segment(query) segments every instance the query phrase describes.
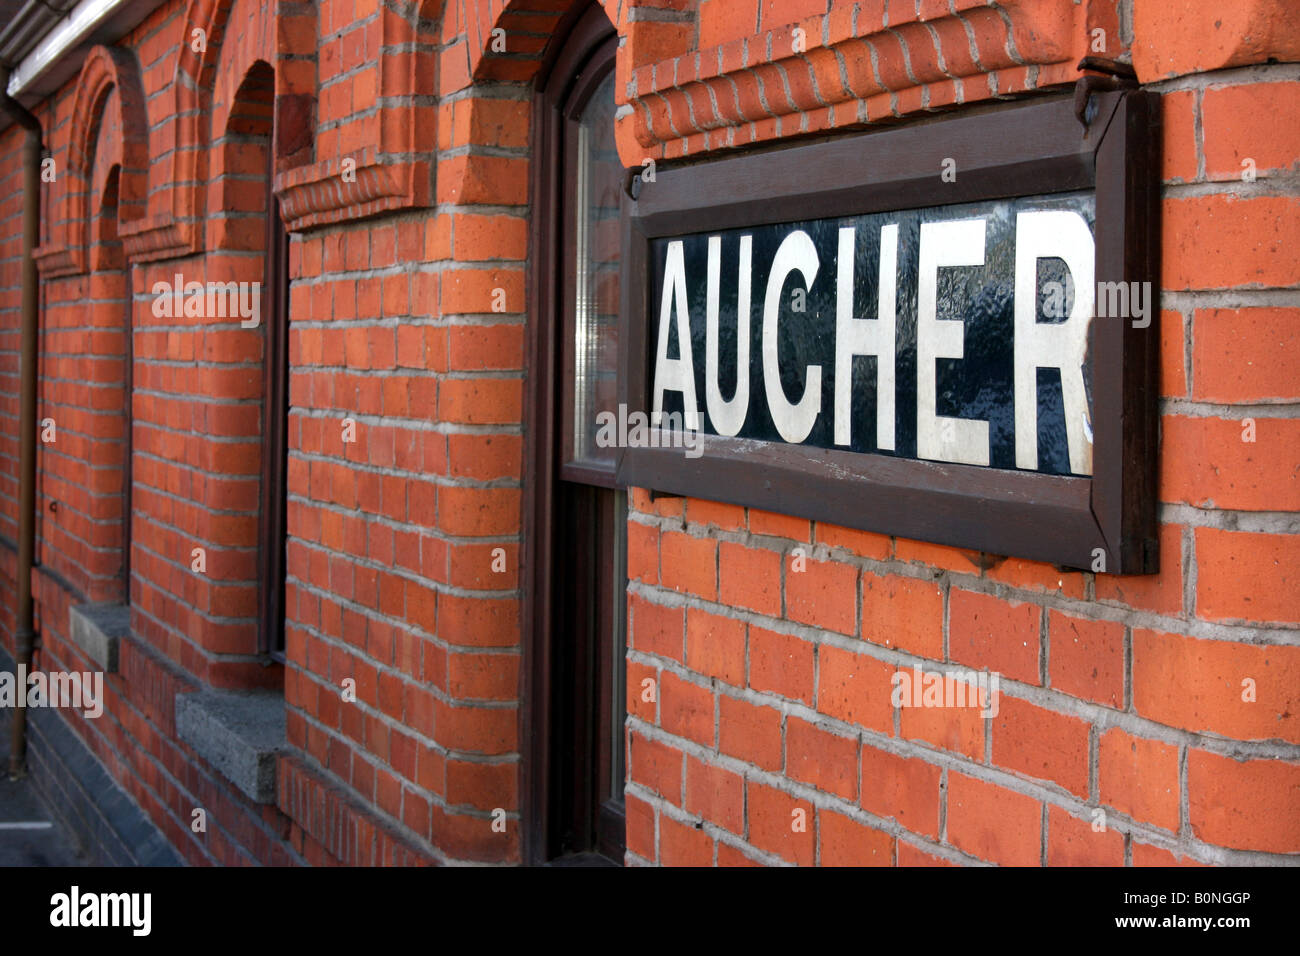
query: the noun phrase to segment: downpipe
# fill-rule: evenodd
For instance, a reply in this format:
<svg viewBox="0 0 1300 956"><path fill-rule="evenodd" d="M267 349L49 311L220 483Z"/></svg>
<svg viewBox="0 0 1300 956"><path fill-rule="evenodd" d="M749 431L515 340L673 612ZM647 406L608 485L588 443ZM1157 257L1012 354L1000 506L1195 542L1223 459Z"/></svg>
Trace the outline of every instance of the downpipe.
<svg viewBox="0 0 1300 956"><path fill-rule="evenodd" d="M21 290L20 401L19 529L17 552L15 631L15 655L19 673L30 672L35 641L33 600L31 583L35 546L35 526L37 357L38 323L38 277L33 252L38 242L40 201L40 168L43 148L41 123L32 113L7 94L10 68L0 68L0 110L25 131L22 159L23 183ZM19 706L14 709L9 766L9 777L14 778L25 775L26 739L26 707Z"/></svg>

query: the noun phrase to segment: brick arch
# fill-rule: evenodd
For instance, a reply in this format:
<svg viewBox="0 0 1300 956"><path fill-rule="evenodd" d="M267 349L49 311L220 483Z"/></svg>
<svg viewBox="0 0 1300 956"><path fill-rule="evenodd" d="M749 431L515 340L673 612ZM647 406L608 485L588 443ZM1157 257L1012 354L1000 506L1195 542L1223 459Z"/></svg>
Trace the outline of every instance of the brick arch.
<svg viewBox="0 0 1300 956"><path fill-rule="evenodd" d="M350 116L334 117L334 129L322 123L313 161L289 165L277 160L276 190L286 224L292 232L412 207L426 207L434 197L432 156L436 147L437 108L428 101L437 92L441 55L437 48L460 28L457 14L444 18L447 0L425 0L417 4L398 0L379 0L376 43L386 53L367 67L375 72L367 84L376 106L370 116L358 116L359 107ZM463 43L453 47L463 56ZM284 114L277 113L277 129Z"/></svg>
<svg viewBox="0 0 1300 956"><path fill-rule="evenodd" d="M256 59L241 74L229 73L233 88L214 112L206 216L208 229L207 244L210 251L227 250L262 252L265 247L266 192L264 183L268 172L268 153L272 148L275 72L266 59ZM262 179L262 185L252 185L250 178Z"/></svg>
<svg viewBox="0 0 1300 956"><path fill-rule="evenodd" d="M105 185L94 181L94 166L105 167L105 157L96 157L102 123L109 122L118 134L107 138L99 148L112 150L107 164L120 166L117 204L118 216L123 223L144 217L148 163L148 129L141 78L134 55L127 49L99 45L90 51L79 75L75 89L66 165L62 177L64 188L57 236L36 252L42 273L48 277L83 274L87 269L87 225L92 217L93 198Z"/></svg>
<svg viewBox="0 0 1300 956"><path fill-rule="evenodd" d="M122 168L119 162L109 162L104 170L96 204L89 218L90 227L88 267L91 272L101 272L125 269L126 263L121 251L119 232L119 219L121 212L121 186Z"/></svg>
<svg viewBox="0 0 1300 956"><path fill-rule="evenodd" d="M203 209L212 131L222 127L231 97L221 94L237 90L239 81L256 60L264 60L275 70L276 168L285 169L310 160L313 147L317 33L316 5L279 0L190 0L171 90L174 145L163 162L169 171L164 182L150 196L150 218L128 232L128 255L142 261L196 253L204 247Z"/></svg>
<svg viewBox="0 0 1300 956"><path fill-rule="evenodd" d="M468 73L477 83L490 80L530 83L535 80L545 61L546 50L553 36L562 32L566 17L585 9L585 4L567 0L471 0L467 13ZM673 4L674 9L666 10L661 2L645 2L641 0L598 0L612 24L627 40L628 53L635 54L637 41L647 23L656 28L665 23L694 26L696 1L690 0ZM635 20L632 11L641 6L654 7L656 20ZM504 40L505 51L496 49L493 39ZM627 58L620 50L620 77L626 77L621 62ZM496 29L504 30L504 35L494 39L493 33Z"/></svg>
<svg viewBox="0 0 1300 956"><path fill-rule="evenodd" d="M102 129L93 170L97 194L88 221L90 288L96 340L91 349L90 373L100 385L120 390L121 400L111 400L97 414L105 423L91 439L86 463L95 462L98 476L87 480L92 509L95 514L114 516L116 520L100 521L93 524L86 561L88 599L129 603L131 479L132 377L132 330L130 269L123 253L119 232L122 213L123 166L106 155L118 151L106 149L105 139L111 140L113 131Z"/></svg>
<svg viewBox="0 0 1300 956"><path fill-rule="evenodd" d="M443 57L460 56L467 58L463 74L454 61L444 68L442 95L448 95L467 85L486 85L495 82L533 86L545 73L552 39L565 34L572 19L587 8L586 2L567 0L475 0L467 11L467 49L444 51ZM628 101L628 82L634 68L658 53L663 31L694 31L696 1L687 0L680 10L667 11L653 2L630 0L596 0L621 37L616 66L616 103L622 108ZM495 157L472 153L441 164L447 179L439 194L464 202L494 201L487 193L495 177ZM469 130L490 130L498 127L499 99L475 96L467 100ZM634 117L628 113L615 123L619 152L626 166L638 165L645 151L635 141ZM637 20L634 11L638 6L654 6L656 19ZM493 50L493 30L504 29L505 51ZM476 140L476 145L509 145L507 141L489 143ZM457 77L463 75L466 80L457 87Z"/></svg>

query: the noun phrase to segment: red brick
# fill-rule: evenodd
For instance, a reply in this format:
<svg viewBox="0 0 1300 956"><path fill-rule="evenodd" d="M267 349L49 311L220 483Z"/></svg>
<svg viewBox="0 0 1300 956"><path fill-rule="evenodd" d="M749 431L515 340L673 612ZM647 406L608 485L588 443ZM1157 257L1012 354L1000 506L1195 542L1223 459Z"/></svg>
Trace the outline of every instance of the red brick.
<svg viewBox="0 0 1300 956"><path fill-rule="evenodd" d="M895 670L894 666L866 655L856 654L828 645L822 645L818 652L819 679L817 709L831 717L885 733L892 733L893 726L892 689L891 679Z"/></svg>
<svg viewBox="0 0 1300 956"><path fill-rule="evenodd" d="M1227 531L1209 528L1196 528L1195 543L1197 567L1196 616L1212 620L1235 620L1289 623L1300 621L1300 589L1296 580L1296 569L1300 564L1300 535L1275 535Z"/></svg>
<svg viewBox="0 0 1300 956"><path fill-rule="evenodd" d="M1241 180L1243 173L1243 159L1252 159L1257 175L1294 171L1300 163L1300 130L1292 120L1300 111L1300 82L1281 82L1277 83L1256 83L1227 87L1212 87L1204 92L1202 104L1202 126L1207 178Z"/></svg>
<svg viewBox="0 0 1300 956"><path fill-rule="evenodd" d="M1283 449L1300 448L1300 420L1261 418L1251 419L1255 424L1255 442L1242 441L1245 425L1239 420L1167 416L1162 421L1162 447L1160 475L1160 496L1162 501L1185 502L1204 509L1300 511L1300 459L1289 457Z"/></svg>
<svg viewBox="0 0 1300 956"><path fill-rule="evenodd" d="M818 813L819 866L890 866L893 862L893 839L890 835L860 823L841 814L822 809Z"/></svg>
<svg viewBox="0 0 1300 956"><path fill-rule="evenodd" d="M811 539L810 531L811 527L809 520L750 508L748 514L749 531L754 534L780 537L808 543Z"/></svg>
<svg viewBox="0 0 1300 956"><path fill-rule="evenodd" d="M1300 398L1300 380L1294 372L1300 361L1300 309L1274 308L1199 309L1194 313L1193 380L1193 397L1210 402L1237 403L1283 400L1294 401Z"/></svg>
<svg viewBox="0 0 1300 956"><path fill-rule="evenodd" d="M792 716L787 719L786 734L786 773L791 777L848 800L856 799L858 779L857 738L842 737Z"/></svg>
<svg viewBox="0 0 1300 956"><path fill-rule="evenodd" d="M521 217L502 215L479 215L457 214L453 221L455 258L459 260L485 260L510 259L521 260L525 258L527 239L527 221Z"/></svg>
<svg viewBox="0 0 1300 956"><path fill-rule="evenodd" d="M898 867L951 867L957 865L938 856L927 853L916 847L900 841L897 846Z"/></svg>
<svg viewBox="0 0 1300 956"><path fill-rule="evenodd" d="M701 0L699 7L699 45L703 51L728 41L750 36L757 22L758 0Z"/></svg>
<svg viewBox="0 0 1300 956"><path fill-rule="evenodd" d="M814 864L815 810L810 802L795 799L780 791L751 780L746 784L748 839L753 846L800 865L808 866ZM802 830L796 831L795 826L800 826Z"/></svg>
<svg viewBox="0 0 1300 956"><path fill-rule="evenodd" d="M738 835L744 832L744 779L737 774L705 763L687 754L686 789L686 811Z"/></svg>
<svg viewBox="0 0 1300 956"><path fill-rule="evenodd" d="M1300 58L1300 40L1294 7L1285 0L1251 0L1229 5L1204 1L1175 5L1157 0L1135 0L1132 13L1134 40L1132 58L1139 80L1146 84L1164 78L1274 60L1284 62Z"/></svg>
<svg viewBox="0 0 1300 956"><path fill-rule="evenodd" d="M446 765L446 799L449 804L470 806L490 811L498 807L514 809L518 806L517 785L519 775L517 765L513 763L495 764L449 760Z"/></svg>
<svg viewBox="0 0 1300 956"><path fill-rule="evenodd" d="M652 862L658 861L655 850L655 810L650 804L632 794L627 794L625 798L626 830L626 845L628 851Z"/></svg>
<svg viewBox="0 0 1300 956"><path fill-rule="evenodd" d="M1013 680L1034 684L1039 684L1039 630L1040 608L1036 605L1002 600L993 596L954 589L950 594L949 652L952 659L979 670L987 668Z"/></svg>
<svg viewBox="0 0 1300 956"><path fill-rule="evenodd" d="M749 648L749 683L752 688L811 704L813 696L813 644L798 638L755 627L750 627Z"/></svg>
<svg viewBox="0 0 1300 956"><path fill-rule="evenodd" d="M631 638L630 645L637 650L681 661L683 657L684 629L684 616L682 608L666 607L648 602L637 595L628 595L630 625L629 630Z"/></svg>
<svg viewBox="0 0 1300 956"><path fill-rule="evenodd" d="M906 758L863 744L862 751L861 805L863 809L878 816L895 819L900 825L913 832L938 838L941 768L918 758Z"/></svg>
<svg viewBox="0 0 1300 956"><path fill-rule="evenodd" d="M627 524L627 573L630 580L637 580L650 584L658 584L659 558L659 532L655 527L630 520Z"/></svg>
<svg viewBox="0 0 1300 956"><path fill-rule="evenodd" d="M691 607L687 612L687 639L686 666L707 676L716 678L736 687L745 687L746 651L746 625L742 621L713 614Z"/></svg>
<svg viewBox="0 0 1300 956"><path fill-rule="evenodd" d="M679 592L688 592L709 600L717 598L716 544L712 539L695 537L678 532L663 533L660 539L660 561L663 585Z"/></svg>
<svg viewBox="0 0 1300 956"><path fill-rule="evenodd" d="M1161 397L1185 397L1187 393L1187 383L1185 365L1185 345L1184 341L1185 323L1181 313L1165 310L1160 315L1161 356L1160 369Z"/></svg>
<svg viewBox="0 0 1300 956"><path fill-rule="evenodd" d="M964 755L972 759L982 761L985 753L985 721L981 709L973 707L947 707L905 706L900 708L900 727L902 736L910 740L921 740L939 748Z"/></svg>
<svg viewBox="0 0 1300 956"><path fill-rule="evenodd" d="M1241 740L1281 740L1300 744L1300 646L1242 644L1230 641L1204 640L1146 629L1133 630L1133 707L1138 713L1160 723L1196 732L1207 731ZM1247 692L1242 683L1249 678L1254 682L1254 700L1242 700Z"/></svg>
<svg viewBox="0 0 1300 956"><path fill-rule="evenodd" d="M658 669L633 661L626 661L626 688L628 713L652 724L656 723L659 673ZM654 699L645 701L644 697L648 690ZM652 683L646 685L647 680Z"/></svg>
<svg viewBox="0 0 1300 956"><path fill-rule="evenodd" d="M1208 843L1237 849L1289 853L1300 852L1300 764L1271 759L1241 761L1194 749L1188 755L1187 780L1190 824L1197 838Z"/></svg>
<svg viewBox="0 0 1300 956"><path fill-rule="evenodd" d="M857 612L856 569L847 565L830 562L809 561L805 556L786 557L786 605L788 619L848 635L857 634Z"/></svg>
<svg viewBox="0 0 1300 956"><path fill-rule="evenodd" d="M1178 750L1174 746L1157 741L1134 737L1119 728L1113 728L1100 735L1098 770L1100 800L1103 805L1112 807L1136 820L1174 832L1178 831L1180 798L1179 787Z"/></svg>
<svg viewBox="0 0 1300 956"><path fill-rule="evenodd" d="M640 784L674 802L680 799L683 773L683 754L677 749L642 736L634 730L629 733L628 775L631 781Z"/></svg>
<svg viewBox="0 0 1300 956"><path fill-rule="evenodd" d="M678 822L665 814L660 817L660 863L665 866L711 866L713 859L713 840L701 830Z"/></svg>
<svg viewBox="0 0 1300 956"><path fill-rule="evenodd" d="M714 696L708 689L685 681L668 671L664 671L659 686L660 726L669 733L689 739L708 747L714 746Z"/></svg>
<svg viewBox="0 0 1300 956"><path fill-rule="evenodd" d="M717 867L755 867L763 865L758 861L753 859L740 850L719 841L717 845Z"/></svg>
<svg viewBox="0 0 1300 956"><path fill-rule="evenodd" d="M1198 157L1195 128L1196 90L1167 92L1162 96L1163 122L1163 179L1167 181L1194 182L1197 176L1198 166Z"/></svg>
<svg viewBox="0 0 1300 956"><path fill-rule="evenodd" d="M690 522L732 531L745 529L745 509L737 505L725 504L701 499L691 498L687 504L687 517Z"/></svg>
<svg viewBox="0 0 1300 956"><path fill-rule="evenodd" d="M1065 693L1118 709L1124 706L1124 626L1116 622L1100 620L1092 621L1051 610L1049 614L1049 668L1052 687Z"/></svg>
<svg viewBox="0 0 1300 956"><path fill-rule="evenodd" d="M845 549L856 556L881 560L885 560L891 556L893 549L893 540L888 536L844 527L824 522L816 522L816 541L831 548Z"/></svg>
<svg viewBox="0 0 1300 956"><path fill-rule="evenodd" d="M1173 290L1292 286L1300 282L1300 247L1291 241L1300 226L1300 199L1289 197L1240 198L1232 195L1166 199L1164 203L1162 287Z"/></svg>
<svg viewBox="0 0 1300 956"><path fill-rule="evenodd" d="M760 549L751 549L728 541L719 544L719 600L725 604L742 607L771 616L779 616L781 607L781 556L776 552Z"/></svg>
<svg viewBox="0 0 1300 956"><path fill-rule="evenodd" d="M1115 829L1094 830L1092 820L1076 818L1054 804L1048 809L1047 866L1124 866L1124 839L1122 834Z"/></svg>
<svg viewBox="0 0 1300 956"><path fill-rule="evenodd" d="M986 579L1008 584L1015 588L1039 591L1049 591L1080 599L1084 596L1083 573L1062 571L1047 563L1012 558L1000 559L985 572Z"/></svg>
<svg viewBox="0 0 1300 956"><path fill-rule="evenodd" d="M752 763L761 768L774 771L782 768L782 714L773 708L756 706L741 700L722 695L719 701L719 751L725 754Z"/></svg>
<svg viewBox="0 0 1300 956"><path fill-rule="evenodd" d="M865 571L862 576L862 638L871 642L937 660L943 658L943 598L939 587L932 581L902 577L895 575L881 576Z"/></svg>
<svg viewBox="0 0 1300 956"><path fill-rule="evenodd" d="M980 859L1011 866L1036 866L1040 864L1041 842L1041 805L1032 798L983 781L953 772L948 777L948 839L952 845Z"/></svg>
<svg viewBox="0 0 1300 956"><path fill-rule="evenodd" d="M933 568L940 568L966 574L974 574L978 573L982 558L978 552L911 540L899 537L895 542L895 557L901 561L923 564Z"/></svg>
<svg viewBox="0 0 1300 956"><path fill-rule="evenodd" d="M1089 742L1090 726L1087 722L1051 711L1012 697L1001 694L999 712L993 719L992 734L992 759L994 764L1036 778L1053 781L1076 795L1086 799L1089 793Z"/></svg>
<svg viewBox="0 0 1300 956"><path fill-rule="evenodd" d="M454 326L447 330L448 360L450 369L458 371L513 370L521 368L523 360L524 326L517 324L504 323L491 325L472 325Z"/></svg>
<svg viewBox="0 0 1300 956"><path fill-rule="evenodd" d="M1132 867L1161 867L1184 866L1198 867L1206 865L1187 857L1179 856L1162 848L1140 843L1134 840L1131 847Z"/></svg>

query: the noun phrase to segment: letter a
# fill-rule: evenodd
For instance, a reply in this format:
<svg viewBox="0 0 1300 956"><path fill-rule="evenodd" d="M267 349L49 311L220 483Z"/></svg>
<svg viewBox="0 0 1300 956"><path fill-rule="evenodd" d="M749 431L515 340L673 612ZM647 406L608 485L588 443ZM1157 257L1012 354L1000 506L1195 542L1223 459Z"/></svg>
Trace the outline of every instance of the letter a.
<svg viewBox="0 0 1300 956"><path fill-rule="evenodd" d="M685 427L696 431L699 427L687 299L683 241L670 241L667 253L659 328L651 424L657 428L662 418L663 398L665 391L682 392L685 415ZM674 317L678 342L679 359L668 359L669 323Z"/></svg>

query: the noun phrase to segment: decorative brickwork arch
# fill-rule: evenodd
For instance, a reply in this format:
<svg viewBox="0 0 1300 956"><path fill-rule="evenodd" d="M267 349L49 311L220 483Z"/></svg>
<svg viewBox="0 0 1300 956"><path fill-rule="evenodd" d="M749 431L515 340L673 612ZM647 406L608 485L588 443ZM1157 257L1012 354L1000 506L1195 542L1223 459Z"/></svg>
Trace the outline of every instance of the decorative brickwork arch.
<svg viewBox="0 0 1300 956"><path fill-rule="evenodd" d="M825 10L809 17L807 4L764 3L759 34L719 0L686 0L669 4L656 0L607 0L605 7L623 39L617 65L617 97L624 110L618 125L619 151L629 166L645 157L673 158L796 135L842 129L970 102L1007 97L1076 81L1078 60L1092 52L1100 30L1106 57L1124 53L1114 0L1060 0L987 2L983 0L944 0L898 5L827 4ZM536 74L550 30L546 24L569 7L563 0L466 0L467 48L458 52L474 80L527 81Z"/></svg>
<svg viewBox="0 0 1300 956"><path fill-rule="evenodd" d="M486 87L493 83L532 85L545 70L552 38L565 33L577 13L585 5L560 0L466 0L467 42L445 49L442 56L441 94L447 97L467 85ZM657 20L636 20L636 5L626 0L599 0L608 17L624 40L619 49L616 71L616 100L621 107L626 101L625 91L639 37L667 26L694 29L694 2L685 11L668 11L655 7ZM490 202L489 185L498 174L499 158L471 149L468 155L454 157L440 164L446 178L439 195L460 202ZM469 129L497 130L502 134L498 143L475 139L472 146L511 146L515 130L501 125L495 116L501 106L499 98L474 95L467 102ZM621 154L629 166L642 150L624 147L633 145L631 123L620 121L617 128Z"/></svg>
<svg viewBox="0 0 1300 956"><path fill-rule="evenodd" d="M222 102L221 93L257 59L266 60L274 69L276 80L275 98L277 170L309 161L313 145L317 32L315 5L278 0L272 5L257 0L190 0L171 93L172 150L160 162L168 172L163 182L155 182L149 198L149 217L125 230L128 256L144 261L192 254L203 249L203 198L209 172L208 151L212 129L222 128L213 110Z"/></svg>
<svg viewBox="0 0 1300 956"><path fill-rule="evenodd" d="M124 602L128 593L130 492L131 316L130 274L118 236L121 224L142 211L146 170L144 107L139 78L130 52L99 47L91 51L76 85L66 153L58 158L63 194L57 204L52 241L37 251L37 261L46 279L61 277L69 281L50 285L42 324L51 334L82 342L76 363L51 362L43 373L47 382L46 409L71 439L41 447L42 469L56 479L63 501L41 530L52 570L76 582L81 593L91 602Z"/></svg>
<svg viewBox="0 0 1300 956"><path fill-rule="evenodd" d="M372 23L364 19L354 27L366 30L368 45L374 32L382 55L350 80L351 112L338 116L322 108L317 117L319 141L315 144L314 161L289 168L277 166L276 189L287 226L293 231L429 204L434 194L432 154L436 146L436 109L433 99L438 86L440 29L446 0L380 0Z"/></svg>
<svg viewBox="0 0 1300 956"><path fill-rule="evenodd" d="M96 342L90 376L101 387L121 390L120 401L114 395L97 414L113 424L97 429L87 456L88 486L92 523L86 558L87 596L92 601L111 600L129 604L130 589L132 401L133 371L131 276L118 231L123 218L121 150L109 149L116 131L103 126L92 164L92 183L99 188L89 220L88 269L90 276L91 313Z"/></svg>
<svg viewBox="0 0 1300 956"><path fill-rule="evenodd" d="M50 241L35 252L39 267L46 278L81 274L87 270L87 232L95 189L106 184L92 181L92 164L96 162L96 144L102 123L109 122L118 134L107 138L103 147L113 152L108 164L120 167L116 208L123 224L144 216L148 163L148 134L143 89L135 57L129 50L100 46L92 48L79 75L74 96L68 153L60 177L64 191Z"/></svg>

